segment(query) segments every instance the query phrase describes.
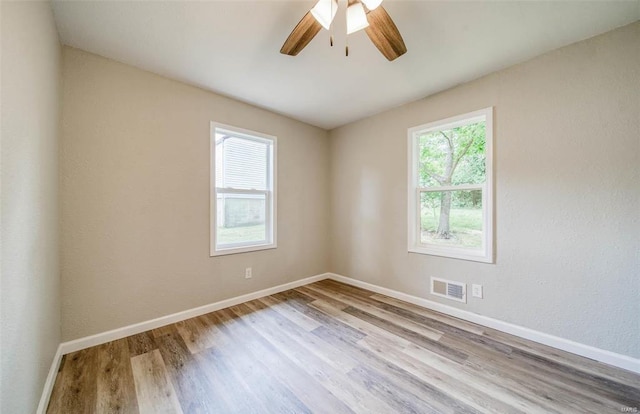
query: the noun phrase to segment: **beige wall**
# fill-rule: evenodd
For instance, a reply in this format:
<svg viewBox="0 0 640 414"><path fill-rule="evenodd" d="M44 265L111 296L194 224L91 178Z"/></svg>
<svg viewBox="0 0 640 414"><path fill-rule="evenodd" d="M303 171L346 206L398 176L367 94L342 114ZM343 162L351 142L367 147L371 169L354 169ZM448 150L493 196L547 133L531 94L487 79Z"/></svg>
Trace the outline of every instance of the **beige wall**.
<svg viewBox="0 0 640 414"><path fill-rule="evenodd" d="M2 172L1 215L2 255L0 299L1 304L0 377L0 413L35 413L45 379L60 340L60 307L58 245L58 135L61 50L49 2L1 2L1 102Z"/></svg>
<svg viewBox="0 0 640 414"><path fill-rule="evenodd" d="M65 47L63 53L63 110L61 154L63 339L68 340L128 325L325 272L328 260L328 139L326 131L202 90L78 50ZM211 120L278 136L278 249L210 258L209 253L209 132ZM244 268L253 267L253 279L244 279Z"/></svg>
<svg viewBox="0 0 640 414"><path fill-rule="evenodd" d="M640 22L550 53L439 94L331 131L332 271L344 275L615 352L640 358L640 256L640 41ZM407 253L407 128L489 106L495 106L496 237L498 259L494 265ZM429 276L485 285L485 299L470 298L467 305L429 295Z"/></svg>

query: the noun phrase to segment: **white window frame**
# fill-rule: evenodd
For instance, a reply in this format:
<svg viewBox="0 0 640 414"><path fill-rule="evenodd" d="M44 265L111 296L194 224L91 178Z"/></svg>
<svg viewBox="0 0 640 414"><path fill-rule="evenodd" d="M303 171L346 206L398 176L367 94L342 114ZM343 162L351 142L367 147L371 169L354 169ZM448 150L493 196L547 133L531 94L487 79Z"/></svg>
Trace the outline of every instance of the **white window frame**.
<svg viewBox="0 0 640 414"><path fill-rule="evenodd" d="M480 110L417 126L408 129L408 252L431 255L488 263L494 263L494 203L493 186L494 182L493 173L493 106ZM417 139L419 135L429 131L448 129L461 126L475 122L484 118L486 123L485 162L485 182L481 184L469 184L449 186L419 187ZM424 191L473 190L482 190L483 219L484 236L482 249L474 250L449 246L440 246L421 242L420 231L420 193Z"/></svg>
<svg viewBox="0 0 640 414"><path fill-rule="evenodd" d="M277 248L277 137L266 134L216 122L211 122L210 133L210 257L217 256L242 253ZM266 181L271 183L271 188L266 190L225 188L217 188L216 183L216 129L225 130L240 138L269 143L271 145L272 171L266 172L271 174ZM266 242L243 242L226 245L222 248L217 248L217 194L247 194L264 195L266 207L265 216L265 222Z"/></svg>

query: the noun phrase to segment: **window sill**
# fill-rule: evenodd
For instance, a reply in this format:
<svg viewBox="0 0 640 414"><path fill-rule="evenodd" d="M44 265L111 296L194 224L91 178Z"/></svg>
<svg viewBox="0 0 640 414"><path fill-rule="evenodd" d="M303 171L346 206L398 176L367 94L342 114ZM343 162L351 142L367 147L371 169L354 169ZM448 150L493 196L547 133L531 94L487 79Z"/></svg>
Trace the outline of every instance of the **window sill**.
<svg viewBox="0 0 640 414"><path fill-rule="evenodd" d="M257 245L241 247L230 248L217 250L212 250L210 253L210 257L212 257L228 255L244 253L272 249L277 249L277 243L273 243L271 244Z"/></svg>
<svg viewBox="0 0 640 414"><path fill-rule="evenodd" d="M412 246L408 249L408 253L413 253L443 257L491 264L495 263L492 256L482 252L473 253L459 249L448 249L424 247Z"/></svg>

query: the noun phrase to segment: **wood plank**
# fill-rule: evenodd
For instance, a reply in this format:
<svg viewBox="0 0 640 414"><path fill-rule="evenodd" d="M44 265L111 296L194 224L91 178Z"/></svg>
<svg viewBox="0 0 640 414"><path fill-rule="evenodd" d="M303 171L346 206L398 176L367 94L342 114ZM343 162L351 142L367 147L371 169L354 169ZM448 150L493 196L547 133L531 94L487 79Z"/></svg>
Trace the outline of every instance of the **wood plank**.
<svg viewBox="0 0 640 414"><path fill-rule="evenodd" d="M198 317L176 323L175 326L182 339L192 354L200 352L215 345L216 339L216 335L219 335L219 331L212 324L205 320L205 318Z"/></svg>
<svg viewBox="0 0 640 414"><path fill-rule="evenodd" d="M294 307L289 305L286 301L272 297L266 297L258 299L258 300L275 310L275 311L282 310L281 314L306 330L311 331L323 325L321 323L299 311Z"/></svg>
<svg viewBox="0 0 640 414"><path fill-rule="evenodd" d="M298 337L291 333L295 327L288 324L281 324L274 323L274 318L271 313L267 314L249 306L251 302L231 309L244 315L254 329L260 332L264 338L301 368L311 375L333 394L344 401L354 412L392 413L396 411L382 400L377 398L355 383L345 374L350 371L356 366L357 362L337 349L327 344L320 349L313 345L319 342L324 343L321 339L302 330L304 336ZM327 351L330 356L334 356L343 361L348 360L349 369L342 368L338 369L325 359ZM242 310L246 308L252 312Z"/></svg>
<svg viewBox="0 0 640 414"><path fill-rule="evenodd" d="M378 301L375 299L370 299L378 302L378 306L392 313L396 314L419 324L441 332L454 341L459 341L458 344L462 346L466 343L472 343L474 347L480 347L486 350L498 352L505 354L509 354L513 351L510 346L483 335L472 332L467 326L459 321L453 324L449 324L435 318L427 316L393 305Z"/></svg>
<svg viewBox="0 0 640 414"><path fill-rule="evenodd" d="M582 384L591 386L596 392L600 392L606 395L614 398L627 406L640 406L640 389L621 383L610 380L572 367L568 365L560 364L554 361L518 350L514 350L514 354L523 359L538 367L549 370L558 375L570 377Z"/></svg>
<svg viewBox="0 0 640 414"><path fill-rule="evenodd" d="M131 363L140 414L174 414L183 413L175 391L168 376L165 365L159 350L156 349L148 353L142 354L131 358Z"/></svg>
<svg viewBox="0 0 640 414"><path fill-rule="evenodd" d="M446 345L441 342L432 340L416 332L397 325L393 322L370 314L353 307L348 307L343 311L359 319L367 322L391 334L416 344L435 353L459 363L463 363L469 356L460 350Z"/></svg>
<svg viewBox="0 0 640 414"><path fill-rule="evenodd" d="M496 385L507 391L521 401L529 402L538 407L543 407L548 411L555 412L600 413L619 409L621 403L584 392L580 387L560 379L547 377L541 378L532 370L523 366L516 360L487 359L472 357L466 362L464 370L471 373L474 377Z"/></svg>
<svg viewBox="0 0 640 414"><path fill-rule="evenodd" d="M371 297L374 293L370 291L354 286L350 285L340 282L329 279L325 279L306 286L312 288L317 287L315 288L327 289L349 295L353 295L355 297L359 297L363 299L367 299Z"/></svg>
<svg viewBox="0 0 640 414"><path fill-rule="evenodd" d="M375 302L367 301L331 290L323 290L310 285L309 290L316 293L315 298L320 298L324 300L328 297L335 301L343 303L383 319L391 320L396 325L412 331L432 340L437 341L442 337L443 333L436 330L414 322L410 319L404 317L375 306Z"/></svg>
<svg viewBox="0 0 640 414"><path fill-rule="evenodd" d="M351 371L350 375L354 378L357 376L363 378L367 378L367 384L373 392L379 395L389 395L393 397L387 399L400 412L433 413L478 413L472 408L467 406L459 400L450 398L429 384L416 380L408 373L404 374L406 378L410 378L414 381L412 390L405 386L404 382L401 384L396 381L390 381L389 377L386 373L371 369L368 365L363 365Z"/></svg>
<svg viewBox="0 0 640 414"><path fill-rule="evenodd" d="M292 289L287 291L280 292L271 296L271 297L287 302L291 301L301 303L308 303L314 300L310 297L296 290Z"/></svg>
<svg viewBox="0 0 640 414"><path fill-rule="evenodd" d="M181 407L185 413L204 414L214 412L223 412L226 408L217 392L209 382L207 377L201 372L200 367L194 360L192 354L184 343L181 336L178 332L178 324L176 324L172 333L164 335L155 339L159 345L159 351L165 364L166 370L176 394Z"/></svg>
<svg viewBox="0 0 640 414"><path fill-rule="evenodd" d="M381 295L368 295L357 292L363 289L356 288L340 292L340 283L333 281L321 281L326 282L320 290L325 289L325 293L333 292L342 297L344 302L380 317L397 320L393 315L420 325L440 334L449 333L462 337L467 341L471 341L484 347L493 348L501 352L510 353L512 348L490 338L482 336L484 330L477 325L441 314L401 301ZM378 309L384 313L371 312L371 308ZM408 329L417 330L408 325Z"/></svg>
<svg viewBox="0 0 640 414"><path fill-rule="evenodd" d="M316 300L322 300L337 309L342 310L349 305L341 301L335 299L323 293L321 293L316 289L312 289L312 285L308 285L301 287L295 289L295 290L308 296Z"/></svg>
<svg viewBox="0 0 640 414"><path fill-rule="evenodd" d="M480 412L491 413L522 413L526 412L493 397L492 392L499 391L495 388L490 389L491 393L487 393L487 388L480 390L473 388L473 384L458 379L460 375L451 376L446 374L426 362L429 360L420 360L411 357L404 352L386 345L373 338L364 338L359 342L363 347L419 378L448 396L462 402ZM459 367L457 366L453 369L459 371Z"/></svg>
<svg viewBox="0 0 640 414"><path fill-rule="evenodd" d="M194 360L211 385L219 399L218 403L227 407L219 413L243 413L258 414L264 412L264 406L253 394L246 389L247 385L243 382L234 366L226 359L216 346L205 350L197 354L193 355Z"/></svg>
<svg viewBox="0 0 640 414"><path fill-rule="evenodd" d="M238 317L239 322L235 340L249 336L259 338L255 341L243 342L244 349L255 358L259 358L266 368L302 402L311 412L354 413L344 402L337 398L318 381L313 376L308 374L301 366L295 363L296 359L289 358L284 352L289 345L280 343L276 346L263 337L263 331L254 329L257 325L251 322L250 316L252 311L249 307L233 306L228 309Z"/></svg>
<svg viewBox="0 0 640 414"><path fill-rule="evenodd" d="M97 392L98 352L98 348L94 347L66 355L63 370L53 389L48 409L48 413L85 413L90 414L96 412Z"/></svg>
<svg viewBox="0 0 640 414"><path fill-rule="evenodd" d="M322 324L322 327L326 327L339 334L344 338L354 343L363 338L366 335L359 330L320 310L314 305L309 306L310 302L319 303L311 298L309 297L310 301L304 300L305 301L289 300L288 299L287 304L295 308L307 316L318 321Z"/></svg>
<svg viewBox="0 0 640 414"><path fill-rule="evenodd" d="M154 329L151 330L152 335L154 339L157 338L161 337L165 335L173 335L176 329L175 324L170 324L172 325L169 325Z"/></svg>
<svg viewBox="0 0 640 414"><path fill-rule="evenodd" d="M441 392L403 369L357 344L352 344L324 327L320 327L313 332L328 342L341 349L346 353L360 360L361 364L358 368L351 371L349 375L354 381L359 382L368 390L378 396L393 395L394 399L385 398L385 402L391 405L400 412L452 412L452 408L460 412L476 412L472 408L452 400Z"/></svg>
<svg viewBox="0 0 640 414"><path fill-rule="evenodd" d="M155 343L154 338L151 331L147 331L142 333L130 336L126 338L129 350L130 357L132 357L149 352L157 348L157 344Z"/></svg>
<svg viewBox="0 0 640 414"><path fill-rule="evenodd" d="M468 361L462 366L421 347L412 345L401 351L421 363L427 365L432 369L439 371L478 390L491 397L494 397L503 403L513 407L516 411L533 412L537 411L542 407L526 395L516 391L512 388L510 383L505 381L499 376L497 378L490 375L483 371L477 371L470 367Z"/></svg>
<svg viewBox="0 0 640 414"><path fill-rule="evenodd" d="M561 364L568 365L572 367L607 379L614 382L618 382L634 388L640 388L640 382L638 374L622 369L616 369L609 365L555 348L502 332L489 328L485 328L483 335L510 346Z"/></svg>
<svg viewBox="0 0 640 414"><path fill-rule="evenodd" d="M134 414L138 413L138 407L136 393L130 361L129 350L126 339L114 341L99 346L97 351L98 357L97 390L97 413L130 413Z"/></svg>
<svg viewBox="0 0 640 414"><path fill-rule="evenodd" d="M392 312L395 311L404 316L411 314L403 312L398 312L398 310L404 310L450 326L473 333L477 335L483 335L485 328L475 324L437 312L416 305L383 295L375 294L370 296L371 299L383 303L390 304L394 308L383 308Z"/></svg>
<svg viewBox="0 0 640 414"><path fill-rule="evenodd" d="M261 339L254 337L247 337L242 335L243 331L241 321L231 311L225 309L206 315L219 323L217 323L220 330L224 334L222 339L215 348L231 363L245 385L245 390L253 394L263 407L262 412L299 413L308 413L312 412L276 377L272 369L268 369L262 362L262 357L255 356L248 347L256 344Z"/></svg>
<svg viewBox="0 0 640 414"><path fill-rule="evenodd" d="M62 385L63 383L63 373L62 366L64 363L66 355L63 355L61 359L61 363L55 379L54 383L46 410L46 413L54 413L59 411L60 401L67 390L64 389Z"/></svg>
<svg viewBox="0 0 640 414"><path fill-rule="evenodd" d="M307 349L309 353L313 353L327 364L337 371L346 373L357 365L357 361L350 358L309 332L303 329L294 322L295 318L286 319L280 315L285 309L276 310L270 307L258 300L244 303L260 319L261 323L271 327L276 331L281 332L282 338L286 338L299 344L302 349ZM256 326L255 329L259 330L262 326ZM250 320L257 320L253 318Z"/></svg>
<svg viewBox="0 0 640 414"><path fill-rule="evenodd" d="M342 310L337 309L322 300L316 300L309 305L361 332L364 336L376 336L380 340L388 343L401 349L407 346L410 342L403 338L401 338L362 319L354 316Z"/></svg>

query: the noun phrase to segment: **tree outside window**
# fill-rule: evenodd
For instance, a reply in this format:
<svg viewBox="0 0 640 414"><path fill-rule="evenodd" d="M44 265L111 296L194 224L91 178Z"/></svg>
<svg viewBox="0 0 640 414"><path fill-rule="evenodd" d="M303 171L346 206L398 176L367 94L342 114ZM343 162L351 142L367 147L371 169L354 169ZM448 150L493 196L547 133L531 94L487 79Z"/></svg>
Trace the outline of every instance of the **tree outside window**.
<svg viewBox="0 0 640 414"><path fill-rule="evenodd" d="M491 173L490 153L492 133L492 110L488 109L410 129L410 205L417 207L410 214L410 232L409 251L470 259L479 257L483 261L492 261L492 248Z"/></svg>

